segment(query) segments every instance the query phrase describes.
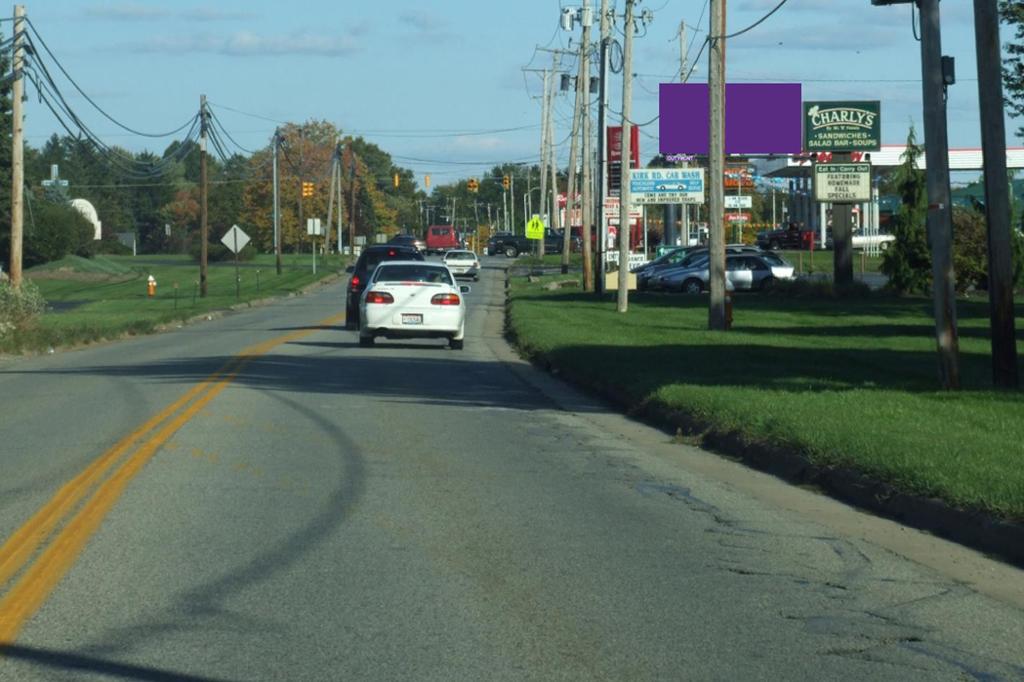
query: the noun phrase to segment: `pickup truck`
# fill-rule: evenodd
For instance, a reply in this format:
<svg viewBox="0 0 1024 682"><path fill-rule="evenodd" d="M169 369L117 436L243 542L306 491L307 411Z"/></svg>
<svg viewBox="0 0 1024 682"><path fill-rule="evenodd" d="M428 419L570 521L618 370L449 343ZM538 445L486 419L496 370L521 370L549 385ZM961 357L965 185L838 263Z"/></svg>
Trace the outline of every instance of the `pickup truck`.
<svg viewBox="0 0 1024 682"><path fill-rule="evenodd" d="M486 251L487 255L503 254L507 257L514 258L523 253L532 253L535 247L536 240L527 239L524 235L516 235L505 232L499 232L490 237L487 243ZM563 249L563 236L554 230L546 228L544 240L545 253L561 253Z"/></svg>
<svg viewBox="0 0 1024 682"><path fill-rule="evenodd" d="M811 230L800 230L792 228L789 229L780 229L758 232L756 240L758 247L767 250L776 250L780 249L795 250L808 250L815 241L815 232Z"/></svg>

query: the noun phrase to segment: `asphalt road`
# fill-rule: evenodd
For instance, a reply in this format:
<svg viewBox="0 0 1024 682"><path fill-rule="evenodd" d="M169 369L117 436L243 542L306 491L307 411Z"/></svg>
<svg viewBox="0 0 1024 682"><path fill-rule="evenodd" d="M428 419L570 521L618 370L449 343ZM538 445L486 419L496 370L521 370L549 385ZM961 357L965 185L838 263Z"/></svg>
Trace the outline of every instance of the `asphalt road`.
<svg viewBox="0 0 1024 682"><path fill-rule="evenodd" d="M465 351L450 351L439 341L379 343L365 350L342 325L343 287L334 284L308 295L153 336L78 351L0 362L0 642L0 680L697 679L1017 680L1024 678L1024 575L977 554L856 511L682 444L656 430L631 422L517 360L502 338L503 258L494 260L472 292Z"/></svg>

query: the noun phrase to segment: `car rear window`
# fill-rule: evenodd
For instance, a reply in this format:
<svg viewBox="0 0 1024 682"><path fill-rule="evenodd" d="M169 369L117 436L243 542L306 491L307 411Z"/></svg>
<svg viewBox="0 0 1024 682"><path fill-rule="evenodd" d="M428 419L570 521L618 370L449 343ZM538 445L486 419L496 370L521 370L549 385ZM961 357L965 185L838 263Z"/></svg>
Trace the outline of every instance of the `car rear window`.
<svg viewBox="0 0 1024 682"><path fill-rule="evenodd" d="M396 264L392 265L385 264L380 266L376 271L374 278L374 282L413 282L444 284L453 285L452 279L447 269L433 265Z"/></svg>
<svg viewBox="0 0 1024 682"><path fill-rule="evenodd" d="M361 265L356 269L365 272L371 271L380 263L387 260L423 260L422 256L413 249L405 247L401 248L381 249L375 249L365 252L361 258Z"/></svg>
<svg viewBox="0 0 1024 682"><path fill-rule="evenodd" d="M475 254L471 252L465 251L452 251L447 254L447 260L471 260L475 259Z"/></svg>

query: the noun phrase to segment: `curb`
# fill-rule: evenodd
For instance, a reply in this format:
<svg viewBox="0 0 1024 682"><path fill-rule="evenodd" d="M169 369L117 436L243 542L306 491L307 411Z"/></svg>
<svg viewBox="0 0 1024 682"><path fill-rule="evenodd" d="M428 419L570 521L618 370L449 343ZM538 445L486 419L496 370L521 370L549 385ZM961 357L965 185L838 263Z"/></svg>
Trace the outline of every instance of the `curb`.
<svg viewBox="0 0 1024 682"><path fill-rule="evenodd" d="M505 338L533 366L603 399L627 416L679 435L692 434L687 442L714 453L738 460L748 466L796 485L812 487L842 502L985 553L1024 569L1024 523L1003 520L982 511L958 509L941 500L905 493L891 485L871 478L854 469L817 465L798 451L790 448L749 442L737 432L719 430L706 421L656 402L635 404L613 386L603 385L589 376L577 376L554 365L545 354L524 349L508 324L508 305L505 307ZM506 302L509 289L506 273Z"/></svg>

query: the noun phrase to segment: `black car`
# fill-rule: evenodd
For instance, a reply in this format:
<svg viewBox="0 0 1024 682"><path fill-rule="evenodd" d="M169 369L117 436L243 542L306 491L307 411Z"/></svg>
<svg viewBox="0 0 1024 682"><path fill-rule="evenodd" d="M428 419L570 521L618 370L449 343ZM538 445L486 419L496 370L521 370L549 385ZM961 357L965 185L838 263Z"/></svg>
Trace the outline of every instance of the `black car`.
<svg viewBox="0 0 1024 682"><path fill-rule="evenodd" d="M389 245L393 245L413 247L422 252L426 250L426 245L423 240L413 235L405 234L399 234L392 237L388 242Z"/></svg>
<svg viewBox="0 0 1024 682"><path fill-rule="evenodd" d="M354 266L350 266L347 270L351 275L347 288L346 315L346 328L351 330L358 329L359 323L359 300L369 277L380 262L388 260L414 260L423 261L424 257L417 248L410 246L405 246L390 244L383 245L371 245L362 252Z"/></svg>

